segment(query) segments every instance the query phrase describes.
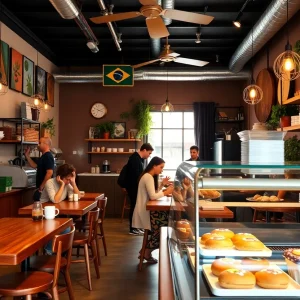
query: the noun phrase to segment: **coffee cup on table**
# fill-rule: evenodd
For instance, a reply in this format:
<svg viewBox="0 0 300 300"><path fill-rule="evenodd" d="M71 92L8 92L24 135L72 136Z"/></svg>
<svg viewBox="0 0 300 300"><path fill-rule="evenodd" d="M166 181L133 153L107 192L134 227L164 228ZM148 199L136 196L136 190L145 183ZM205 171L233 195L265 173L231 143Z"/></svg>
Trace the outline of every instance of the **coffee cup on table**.
<svg viewBox="0 0 300 300"><path fill-rule="evenodd" d="M78 201L79 199L79 195L76 193L74 193L73 196L73 201Z"/></svg>
<svg viewBox="0 0 300 300"><path fill-rule="evenodd" d="M58 209L54 206L45 206L43 210L44 210L44 215L42 215L46 218L44 219L50 220L54 219L59 213L59 209ZM54 212L58 211L57 212L57 213Z"/></svg>
<svg viewBox="0 0 300 300"><path fill-rule="evenodd" d="M73 194L68 194L68 199L69 201L73 201Z"/></svg>

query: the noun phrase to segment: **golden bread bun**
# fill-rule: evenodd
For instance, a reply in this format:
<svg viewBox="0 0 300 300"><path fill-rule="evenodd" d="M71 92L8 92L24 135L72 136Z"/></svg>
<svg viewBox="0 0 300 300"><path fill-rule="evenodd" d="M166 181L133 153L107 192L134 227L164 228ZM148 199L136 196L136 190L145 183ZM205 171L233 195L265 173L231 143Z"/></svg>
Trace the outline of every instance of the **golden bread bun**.
<svg viewBox="0 0 300 300"><path fill-rule="evenodd" d="M200 198L214 198L214 199L219 197L221 196L220 192L219 192L215 190L203 190L199 189L198 192L198 196L199 194Z"/></svg>
<svg viewBox="0 0 300 300"><path fill-rule="evenodd" d="M253 258L249 257L251 258L243 258L241 261L242 269L245 269L254 273L262 269L268 268L269 264L269 262L267 259L263 258Z"/></svg>
<svg viewBox="0 0 300 300"><path fill-rule="evenodd" d="M236 233L231 239L233 242L234 243L243 238L256 238L255 236L250 233Z"/></svg>
<svg viewBox="0 0 300 300"><path fill-rule="evenodd" d="M188 239L191 233L191 229L189 228L177 228L177 237L180 239Z"/></svg>
<svg viewBox="0 0 300 300"><path fill-rule="evenodd" d="M256 281L256 279L254 275L250 272L246 270L232 269L228 269L220 273L218 280L221 287L229 289L250 289L254 288Z"/></svg>
<svg viewBox="0 0 300 300"><path fill-rule="evenodd" d="M279 201L279 198L278 197L273 195L274 196L270 196L269 199L271 201Z"/></svg>
<svg viewBox="0 0 300 300"><path fill-rule="evenodd" d="M263 288L268 289L285 289L287 288L289 283L289 279L288 275L284 272L280 270L268 269L264 269L255 273L256 281L257 285Z"/></svg>
<svg viewBox="0 0 300 300"><path fill-rule="evenodd" d="M222 236L215 236L217 237L213 237L207 240L206 240L205 244L205 248L210 249L231 249L233 248L233 244L231 240Z"/></svg>
<svg viewBox="0 0 300 300"><path fill-rule="evenodd" d="M260 200L261 201L269 201L270 200L269 196L262 196Z"/></svg>
<svg viewBox="0 0 300 300"><path fill-rule="evenodd" d="M190 224L187 220L183 219L184 220L177 221L176 224L176 228L190 228Z"/></svg>
<svg viewBox="0 0 300 300"><path fill-rule="evenodd" d="M224 228L218 228L213 230L212 229L211 233L215 233L219 235L221 235L225 237L230 239L234 236L234 232L231 231L231 230Z"/></svg>
<svg viewBox="0 0 300 300"><path fill-rule="evenodd" d="M220 236L220 235L214 233L208 232L210 233L206 233L201 236L201 243L204 244L205 244L205 242L209 239L213 237Z"/></svg>
<svg viewBox="0 0 300 300"><path fill-rule="evenodd" d="M232 258L220 258L218 259L217 259L212 263L211 268L212 273L216 276L220 276L218 275L225 270L230 269L240 269L240 267L241 267L239 262Z"/></svg>
<svg viewBox="0 0 300 300"><path fill-rule="evenodd" d="M262 196L258 194L257 194L252 198L255 200L260 197Z"/></svg>
<svg viewBox="0 0 300 300"><path fill-rule="evenodd" d="M260 251L264 249L265 248L263 243L257 239L255 238L243 238L234 243L236 249L243 251Z"/></svg>

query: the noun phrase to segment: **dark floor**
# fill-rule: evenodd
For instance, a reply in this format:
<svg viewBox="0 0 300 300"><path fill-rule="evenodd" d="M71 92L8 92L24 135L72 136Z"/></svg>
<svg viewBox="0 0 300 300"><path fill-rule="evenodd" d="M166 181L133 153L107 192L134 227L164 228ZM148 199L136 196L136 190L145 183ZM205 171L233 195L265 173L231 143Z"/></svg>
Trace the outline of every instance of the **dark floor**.
<svg viewBox="0 0 300 300"><path fill-rule="evenodd" d="M104 225L106 235L108 251L108 257L104 256L103 248L101 246L101 257L102 263L100 269L100 279L97 280L93 266L91 264L92 276L92 281L93 291L89 291L86 277L85 264L77 264L71 265L71 277L74 289L75 298L81 300L81 299L114 300L122 299L131 300L158 300L158 264L152 265L145 264L143 269L140 273L137 268L138 264L138 253L142 244L142 236L132 236L128 234L128 224L125 220L122 224L119 219L106 219ZM17 268L0 266L0 274L6 273ZM60 300L69 299L67 292L60 295ZM154 251L153 256L157 258L159 251ZM9 298L1 298L4 299L11 299Z"/></svg>

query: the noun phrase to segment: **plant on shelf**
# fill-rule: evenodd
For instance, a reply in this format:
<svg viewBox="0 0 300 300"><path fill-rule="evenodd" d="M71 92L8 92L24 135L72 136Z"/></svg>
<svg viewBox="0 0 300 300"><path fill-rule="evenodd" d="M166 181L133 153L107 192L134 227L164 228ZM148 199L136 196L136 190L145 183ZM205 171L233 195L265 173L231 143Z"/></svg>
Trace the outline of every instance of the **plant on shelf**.
<svg viewBox="0 0 300 300"><path fill-rule="evenodd" d="M52 118L47 120L46 122L42 122L41 125L42 131L41 136L44 137L50 137L55 136L55 130L54 117Z"/></svg>
<svg viewBox="0 0 300 300"><path fill-rule="evenodd" d="M298 40L295 44L293 51L294 49L294 53L295 52L300 55L300 40Z"/></svg>
<svg viewBox="0 0 300 300"><path fill-rule="evenodd" d="M274 130L279 127L281 122L282 123L284 122L283 118L286 117L289 119L289 124L290 122L290 117L298 114L299 110L297 105L283 105L275 104L277 105L272 105L272 110L271 115L268 121L267 122L268 128ZM281 124L283 128L284 127L290 126L290 123L289 125L283 124Z"/></svg>
<svg viewBox="0 0 300 300"><path fill-rule="evenodd" d="M295 162L299 162L300 160L300 141L297 137L296 135L292 137L292 138L285 140L284 147L284 153L285 161Z"/></svg>
<svg viewBox="0 0 300 300"><path fill-rule="evenodd" d="M109 138L113 138L114 132L114 126L113 122L111 122L107 121L109 122L100 123L96 125L96 128L100 135L103 135L103 138L107 139Z"/></svg>
<svg viewBox="0 0 300 300"><path fill-rule="evenodd" d="M137 138L141 138L145 136L149 133L152 123L152 118L150 113L152 108L152 107L146 100L142 100L138 101L130 100L131 106L131 111L129 112L124 112L120 114L120 118L128 120L132 118L136 120L136 128L138 129Z"/></svg>

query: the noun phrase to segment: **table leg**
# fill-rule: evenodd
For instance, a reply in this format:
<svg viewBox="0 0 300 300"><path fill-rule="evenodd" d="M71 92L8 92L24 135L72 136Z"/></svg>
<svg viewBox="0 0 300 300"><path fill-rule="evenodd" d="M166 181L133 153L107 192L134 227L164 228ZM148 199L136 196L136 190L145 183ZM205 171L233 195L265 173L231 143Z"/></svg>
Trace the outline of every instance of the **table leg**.
<svg viewBox="0 0 300 300"><path fill-rule="evenodd" d="M21 262L21 270L22 272L27 271L29 270L30 266L30 257L27 257L26 259Z"/></svg>

